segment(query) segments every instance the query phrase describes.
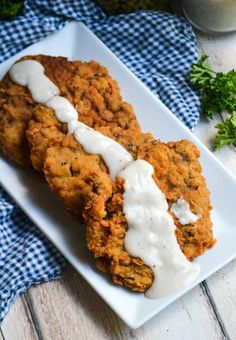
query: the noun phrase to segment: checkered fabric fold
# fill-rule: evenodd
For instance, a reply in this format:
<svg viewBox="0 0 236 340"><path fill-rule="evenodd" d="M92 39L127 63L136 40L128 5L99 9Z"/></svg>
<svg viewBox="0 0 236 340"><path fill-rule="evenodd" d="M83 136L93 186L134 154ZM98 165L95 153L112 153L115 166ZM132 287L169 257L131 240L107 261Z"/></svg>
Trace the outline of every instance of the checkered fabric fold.
<svg viewBox="0 0 236 340"><path fill-rule="evenodd" d="M87 0L25 0L23 15L17 17L10 21L0 21L0 63L31 44L62 28L69 20L78 20L84 22L130 69L139 78L160 98L183 123L191 129L195 127L199 119L200 102L198 96L190 87L188 83L188 72L191 64L197 60L196 43L194 34L189 24L183 19L176 16L160 12L148 11L142 11L124 15L106 16L95 2ZM16 207L2 189L0 195L0 323L9 308L10 304L18 294L24 291L32 284L43 282L58 276L64 263L63 258L23 213Z"/></svg>
<svg viewBox="0 0 236 340"><path fill-rule="evenodd" d="M58 277L65 262L64 258L59 253L39 230L15 204L4 191L0 188L0 323L8 310L11 303L17 295L25 291L30 285L44 282Z"/></svg>

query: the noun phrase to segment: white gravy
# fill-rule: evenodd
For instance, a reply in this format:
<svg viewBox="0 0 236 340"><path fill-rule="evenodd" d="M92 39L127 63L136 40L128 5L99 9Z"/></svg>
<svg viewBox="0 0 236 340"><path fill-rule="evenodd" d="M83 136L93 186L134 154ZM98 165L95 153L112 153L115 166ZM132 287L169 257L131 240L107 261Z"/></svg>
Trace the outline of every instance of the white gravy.
<svg viewBox="0 0 236 340"><path fill-rule="evenodd" d="M19 62L13 65L9 72L12 80L16 83L28 87L35 102L45 104L48 100L54 96L59 94L59 90L57 86L44 74L44 68L39 62L32 60L24 60L26 61Z"/></svg>
<svg viewBox="0 0 236 340"><path fill-rule="evenodd" d="M92 129L80 122L79 125L74 132L75 139L81 144L86 152L92 154L99 154L103 159L109 170L109 173L113 180L115 179L119 172L129 163L133 160L132 156L127 152L127 150L118 143L110 138L105 136L99 132Z"/></svg>
<svg viewBox="0 0 236 340"><path fill-rule="evenodd" d="M141 258L143 262L151 268L154 274L154 281L152 285L146 292L146 296L150 298L160 298L174 292L179 289L184 287L194 280L199 275L200 269L199 265L189 262L182 252L175 236L175 227L173 219L168 212L168 205L165 196L157 186L152 177L154 170L152 166L147 162L143 160L136 160L127 165L125 169L118 175L125 180L124 205L124 211L128 224L128 228L125 239L125 247L130 255Z"/></svg>
<svg viewBox="0 0 236 340"><path fill-rule="evenodd" d="M66 98L59 96L53 96L51 99L46 102L46 106L54 110L56 117L60 122L64 123L77 122L78 120L78 114L74 107L73 106Z"/></svg>
<svg viewBox="0 0 236 340"><path fill-rule="evenodd" d="M177 202L172 204L171 209L171 210L179 220L180 224L185 225L193 223L200 219L200 216L196 215L195 214L191 212L189 203L187 203L181 196L177 201Z"/></svg>

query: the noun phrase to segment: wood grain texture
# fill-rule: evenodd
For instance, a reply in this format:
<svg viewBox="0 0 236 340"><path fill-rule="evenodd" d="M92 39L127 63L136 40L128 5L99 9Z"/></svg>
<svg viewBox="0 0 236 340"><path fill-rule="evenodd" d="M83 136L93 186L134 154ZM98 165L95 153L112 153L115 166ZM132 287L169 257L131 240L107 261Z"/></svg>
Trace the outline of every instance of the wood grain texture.
<svg viewBox="0 0 236 340"><path fill-rule="evenodd" d="M0 340L5 340L1 329L0 327Z"/></svg>
<svg viewBox="0 0 236 340"><path fill-rule="evenodd" d="M2 336L4 340L39 340L34 325L32 321L31 315L26 302L22 294L11 307L9 312L1 326ZM0 338L1 340L1 335Z"/></svg>
<svg viewBox="0 0 236 340"><path fill-rule="evenodd" d="M112 311L104 302L88 285L70 265L64 271L61 281L56 281L30 289L29 295L35 315L38 321L43 339L69 339L73 340L80 339L117 339L135 339L139 340L166 339L182 339L184 333L187 339L198 340L199 336L203 339L214 340L223 339L222 333L208 300L199 286L174 303L139 329L135 330L129 329Z"/></svg>
<svg viewBox="0 0 236 340"><path fill-rule="evenodd" d="M236 339L236 324L235 326L236 318L236 260L235 260L215 274L207 280L207 284L209 288L212 297L223 322L228 335L230 339Z"/></svg>
<svg viewBox="0 0 236 340"><path fill-rule="evenodd" d="M236 260L235 260L209 278L206 282L210 298L216 313L219 316L226 338L231 339L236 339L236 326L235 322L236 318ZM198 48L200 53L208 55L210 64L218 71L227 72L232 69L236 69L236 33L217 36L210 36L201 33L197 33ZM214 118L211 122L207 121L202 117L200 123L197 127L194 132L203 143L213 152L213 140L216 131L214 127L220 120L219 118ZM213 153L225 166L229 170L233 176L236 176L236 148L232 146L227 146Z"/></svg>

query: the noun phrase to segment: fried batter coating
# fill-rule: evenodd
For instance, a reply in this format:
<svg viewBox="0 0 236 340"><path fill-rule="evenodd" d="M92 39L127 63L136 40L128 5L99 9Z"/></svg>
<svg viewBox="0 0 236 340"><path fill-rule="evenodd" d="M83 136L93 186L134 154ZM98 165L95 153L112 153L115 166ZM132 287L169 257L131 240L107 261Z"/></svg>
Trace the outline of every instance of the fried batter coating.
<svg viewBox="0 0 236 340"><path fill-rule="evenodd" d="M34 108L36 104L33 100L29 90L25 87L18 85L11 81L8 72L0 83L0 148L7 157L20 165L25 165L29 164L29 151L27 141L25 135L29 120L32 118ZM54 81L59 88L62 88L64 83L69 82L69 78L72 73L72 69L71 65L66 58L58 57L34 56L30 57L25 57L21 59L33 59L42 63L45 68L45 72L50 79Z"/></svg>
<svg viewBox="0 0 236 340"><path fill-rule="evenodd" d="M30 120L26 131L26 135L30 151L29 151L31 163L35 170L42 171L43 169L43 165L45 157L45 153L51 142L55 143L63 139L66 135L67 129L65 125L60 123L55 116L53 111L41 105L37 105L34 111L34 120Z"/></svg>
<svg viewBox="0 0 236 340"><path fill-rule="evenodd" d="M45 153L47 148L52 142L57 140L58 136L66 136L67 132L67 125L59 122L55 116L53 110L41 105L37 105L34 111L33 119L30 120L26 134L29 146L30 146L30 156L31 162L34 168L39 171L43 171L43 165L45 157ZM151 133L143 133L138 129L131 129L123 130L123 128L114 126L106 126L96 127L96 130L109 137L115 140L126 148L131 153L134 158L136 158L138 147L145 142L153 140L155 139Z"/></svg>
<svg viewBox="0 0 236 340"><path fill-rule="evenodd" d="M68 212L78 220L82 220L82 215L86 198L87 198L91 191L95 192L102 196L108 197L111 192L111 179L106 166L101 157L97 155L90 155L85 152L80 144L75 140L73 136L62 136L60 132L56 135L54 126L50 127L40 127L37 134L38 140L35 142L40 142L39 133L42 138L42 144L38 143L32 150L38 149L46 146L41 155L43 156L43 172L48 183L51 188L64 203ZM132 134L128 131L122 133L122 128L107 127L98 129L107 135L112 136L125 147L129 148L135 158L138 144L153 138L151 134ZM34 154L31 158L36 160L36 164L40 158ZM49 135L49 139L44 140L47 133ZM132 144L135 138L136 135L136 144ZM106 188L109 183L109 190ZM49 141L51 137L53 140Z"/></svg>
<svg viewBox="0 0 236 340"><path fill-rule="evenodd" d="M110 272L115 283L122 285L136 291L144 291L150 287L153 281L153 274L151 269L147 266L138 258L130 256L125 249L124 244L125 234L128 228L128 227L123 210L123 202L124 182L121 178L117 178L117 180L113 183L112 194L107 198L97 195L93 195L93 197L88 197L84 212L84 217L86 224L86 236L88 248L94 255L96 259L96 264L97 268L105 272Z"/></svg>
<svg viewBox="0 0 236 340"><path fill-rule="evenodd" d="M108 126L121 126L124 130L129 129L141 130L132 109L131 105L122 101L119 88L115 80L110 77L106 68L93 61L89 62L76 61L72 62L63 57L54 57L42 55L24 57L20 60L30 59L39 61L44 66L46 75L57 85L60 91L60 95L68 99L75 107L79 113L79 119L83 122L91 127ZM25 165L30 164L29 154L29 150L25 134L29 121L33 119L34 111L37 105L33 100L29 90L25 87L18 85L11 81L9 74L7 74L0 83L0 148L7 157L20 165Z"/></svg>
<svg viewBox="0 0 236 340"><path fill-rule="evenodd" d="M72 135L68 137L65 133L66 128L65 124L60 124L55 117L53 111L39 104L35 110L34 121L30 121L30 123L26 133L30 148L30 156L33 167L39 171L43 171L46 179L51 188L64 203L68 212L81 221L85 197L89 194L89 190L92 190L91 185L101 187L101 181L110 179L107 168L100 156L96 155L88 155ZM120 143L136 158L138 147L144 143L155 139L150 133L145 134L141 133L136 130L124 130L119 127L108 126L97 128L97 130Z"/></svg>
<svg viewBox="0 0 236 340"><path fill-rule="evenodd" d="M184 140L179 142L173 142L165 144L158 141L150 141L141 145L138 150L137 158L146 160L153 165L155 171L154 179L159 187L166 196L170 208L179 197L183 197L189 204L192 212L201 216L199 220L194 223L182 226L172 213L176 226L176 236L182 250L188 259L191 260L202 253L208 248L212 247L215 243L212 233L212 224L210 220L210 213L211 207L209 199L209 193L206 187L205 180L201 174L201 167L198 161L199 153L196 147L189 141ZM130 288L135 291L144 291L151 286L153 279L152 271L138 258L134 258L127 253L124 246L125 233L128 227L123 211L123 201L124 183L121 178L117 178L113 185L112 195L107 198L97 195L95 195L87 200L84 212L84 217L87 227L87 241L88 247L95 256L98 268L111 273L114 282Z"/></svg>
<svg viewBox="0 0 236 340"><path fill-rule="evenodd" d="M46 179L51 188L64 203L66 209L69 214L81 222L86 197L90 194L90 198L95 194L100 196L107 197L111 196L112 181L109 175L106 167L102 159L99 155L95 155L87 154L73 136L69 135L53 141L46 151L43 171Z"/></svg>
<svg viewBox="0 0 236 340"><path fill-rule="evenodd" d="M175 224L177 228L176 233L177 238L182 250L187 258L191 260L200 255L207 249L212 247L215 243L212 230L212 223L210 217L210 212L212 208L210 202L210 194L207 188L205 178L201 175L202 170L198 159L200 154L196 146L188 140L183 140L178 142L170 142L166 144L156 141L149 142L141 146L139 149L137 158L146 160L154 167L155 173L154 178L158 186L165 195L170 209L172 204L176 202L178 198L183 197L185 201L189 203L191 212L201 217L194 223L185 225L181 225L175 216L171 211Z"/></svg>

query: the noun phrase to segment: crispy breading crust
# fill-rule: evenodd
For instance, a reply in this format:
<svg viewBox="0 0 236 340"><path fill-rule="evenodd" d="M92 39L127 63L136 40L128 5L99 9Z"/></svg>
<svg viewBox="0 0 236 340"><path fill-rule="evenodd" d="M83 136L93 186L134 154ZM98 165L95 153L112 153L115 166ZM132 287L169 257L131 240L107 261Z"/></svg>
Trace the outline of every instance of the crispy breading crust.
<svg viewBox="0 0 236 340"><path fill-rule="evenodd" d="M39 55L25 57L20 60L30 59L39 61L44 66L46 75L60 88L60 95L68 99L75 107L79 113L79 119L86 124L92 127L107 126L121 126L124 130L129 129L141 130L133 111L131 105L122 101L119 88L115 80L110 77L106 68L93 61L89 62L84 62L78 61L70 62L66 58ZM34 112L37 105L32 99L31 95L27 88L18 85L11 81L9 74L7 74L0 83L0 148L7 157L20 165L25 165L30 164L27 141L25 137L25 133L28 126L29 121L34 118Z"/></svg>
<svg viewBox="0 0 236 340"><path fill-rule="evenodd" d="M191 260L200 255L208 248L211 248L215 243L212 230L212 223L210 217L210 212L212 208L210 202L210 194L207 188L205 178L201 175L202 170L198 159L200 154L196 146L188 140L184 140L177 142L170 142L166 144L159 141L154 141L146 143L139 148L138 154L137 158L146 160L153 165L155 172L154 178L159 188L162 190L166 197L170 208L173 203L176 202L178 198L183 197L190 205L191 212L201 217L195 223L186 225L181 225L175 215L171 212L177 229L176 232L178 241L184 254Z"/></svg>
<svg viewBox="0 0 236 340"><path fill-rule="evenodd" d="M27 137L29 142L31 153L31 161L35 169L43 171L46 179L50 187L65 204L66 210L75 218L81 220L84 206L84 201L90 190L92 191L95 185L106 191L105 186L105 182L111 181L107 168L100 156L87 154L72 135L68 136L63 132L63 125L58 126L54 121L53 117L50 116L51 110L41 107L43 109L37 110L37 122L31 122L27 132ZM142 143L153 140L152 134L143 134L136 131L124 130L119 127L102 127L97 130L114 139L121 144L136 158L137 154L137 149ZM100 191L101 196L105 191Z"/></svg>
<svg viewBox="0 0 236 340"><path fill-rule="evenodd" d="M96 259L96 264L98 269L112 273L112 278L115 283L122 285L136 291L144 291L150 287L153 281L153 274L151 269L147 266L138 258L130 256L125 249L124 244L125 234L128 227L123 210L123 202L124 182L120 177L113 183L112 194L108 197L104 197L100 195L94 195L91 197L88 196L84 212L84 217L86 224L86 236L88 248L94 255Z"/></svg>
<svg viewBox="0 0 236 340"><path fill-rule="evenodd" d="M66 124L63 124L58 121L55 116L53 110L47 108L42 105L37 105L34 110L33 119L30 120L26 133L27 138L30 149L30 156L31 162L34 168L39 171L43 171L43 165L45 157L45 153L49 145L58 140L58 136L62 137L67 135L67 129ZM96 127L96 130L109 137L115 140L126 148L135 159L137 155L137 148L145 142L153 140L155 139L151 133L144 133L140 132L139 128L135 129L136 128L124 130L120 127L111 125L112 126L106 126Z"/></svg>
<svg viewBox="0 0 236 340"><path fill-rule="evenodd" d="M182 250L187 258L191 260L201 254L208 248L212 247L215 243L212 233L212 224L210 218L210 213L211 207L209 197L209 193L206 187L205 180L201 174L201 167L198 161L199 153L196 147L189 141L183 140L179 142L173 142L165 144L158 141L153 141L145 143L139 147L137 157L145 160L152 164L155 170L154 179L161 190L165 194L170 207L181 196L189 203L193 213L201 215L200 219L194 223L183 226L172 213L176 226L176 236ZM87 227L87 241L88 247L93 253L97 261L98 268L112 273L113 281L137 291L144 291L149 288L153 280L151 269L146 266L140 259L134 258L127 253L124 246L125 233L128 227L123 211L123 180L119 177L113 184L113 189L111 197L105 197L93 195L93 197L88 197L84 212L84 217Z"/></svg>
<svg viewBox="0 0 236 340"><path fill-rule="evenodd" d="M87 154L76 140L72 135L61 138L52 144L47 148L45 158L43 171L46 179L50 187L64 203L68 213L81 222L86 197L93 194L100 195L104 197L109 197L111 194L112 181L109 175L106 167L102 159L99 155L95 155Z"/></svg>

